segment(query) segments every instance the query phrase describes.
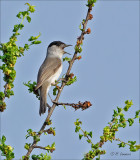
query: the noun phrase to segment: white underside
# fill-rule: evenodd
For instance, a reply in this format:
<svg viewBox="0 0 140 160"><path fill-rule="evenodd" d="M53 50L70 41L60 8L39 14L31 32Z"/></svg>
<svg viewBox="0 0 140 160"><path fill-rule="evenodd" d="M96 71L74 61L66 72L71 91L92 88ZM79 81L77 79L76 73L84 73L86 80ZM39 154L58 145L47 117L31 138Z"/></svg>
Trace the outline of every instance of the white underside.
<svg viewBox="0 0 140 160"><path fill-rule="evenodd" d="M61 66L56 73L47 80L47 82L51 83L50 84L48 88L47 89L47 94L51 86L51 84L55 84L55 81L58 80L59 77L62 71L62 64Z"/></svg>

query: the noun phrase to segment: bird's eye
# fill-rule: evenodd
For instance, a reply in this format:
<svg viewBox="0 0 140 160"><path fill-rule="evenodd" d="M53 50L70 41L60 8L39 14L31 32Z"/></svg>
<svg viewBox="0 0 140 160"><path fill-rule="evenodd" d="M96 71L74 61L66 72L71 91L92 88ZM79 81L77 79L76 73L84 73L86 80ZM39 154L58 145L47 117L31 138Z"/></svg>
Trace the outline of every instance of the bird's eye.
<svg viewBox="0 0 140 160"><path fill-rule="evenodd" d="M65 47L65 45L62 45L62 49L66 48Z"/></svg>

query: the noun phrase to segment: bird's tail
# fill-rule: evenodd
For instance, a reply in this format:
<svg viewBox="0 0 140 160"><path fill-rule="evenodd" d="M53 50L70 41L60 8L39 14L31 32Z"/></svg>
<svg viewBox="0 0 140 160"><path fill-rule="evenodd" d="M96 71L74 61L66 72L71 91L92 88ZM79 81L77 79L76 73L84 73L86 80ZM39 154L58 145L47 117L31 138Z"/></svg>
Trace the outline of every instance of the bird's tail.
<svg viewBox="0 0 140 160"><path fill-rule="evenodd" d="M47 101L47 90L49 86L48 84L45 84L41 86L40 89L40 107L39 111L40 117L42 113L43 115L46 111Z"/></svg>

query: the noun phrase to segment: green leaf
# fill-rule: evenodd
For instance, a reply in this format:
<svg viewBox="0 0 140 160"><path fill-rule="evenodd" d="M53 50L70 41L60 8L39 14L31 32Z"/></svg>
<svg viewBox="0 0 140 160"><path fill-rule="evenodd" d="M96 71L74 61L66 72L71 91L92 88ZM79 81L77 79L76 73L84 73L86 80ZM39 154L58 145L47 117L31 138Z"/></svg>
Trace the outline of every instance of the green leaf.
<svg viewBox="0 0 140 160"><path fill-rule="evenodd" d="M131 101L127 100L128 101L125 101L126 106L124 107L124 111L128 111L128 110L133 104L132 99Z"/></svg>
<svg viewBox="0 0 140 160"><path fill-rule="evenodd" d="M118 113L122 112L123 109L118 107L117 106L118 112Z"/></svg>
<svg viewBox="0 0 140 160"><path fill-rule="evenodd" d="M25 26L23 24L19 24L19 28L20 30Z"/></svg>
<svg viewBox="0 0 140 160"><path fill-rule="evenodd" d="M27 131L30 135L32 131L33 133L32 129L28 129Z"/></svg>
<svg viewBox="0 0 140 160"><path fill-rule="evenodd" d="M81 127L80 126L76 126L75 131L75 132L79 132L79 131Z"/></svg>
<svg viewBox="0 0 140 160"><path fill-rule="evenodd" d="M115 109L114 112L113 116L116 117L118 116L118 113Z"/></svg>
<svg viewBox="0 0 140 160"><path fill-rule="evenodd" d="M75 45L75 52L78 53L79 51L79 49L77 45Z"/></svg>
<svg viewBox="0 0 140 160"><path fill-rule="evenodd" d="M78 52L81 53L82 52L82 48L81 45Z"/></svg>
<svg viewBox="0 0 140 160"><path fill-rule="evenodd" d="M99 148L99 143L94 144L96 145L92 145L92 148L97 149Z"/></svg>
<svg viewBox="0 0 140 160"><path fill-rule="evenodd" d="M70 77L69 80L66 84L66 85L70 85L77 81L77 77L75 75L75 77L71 79Z"/></svg>
<svg viewBox="0 0 140 160"><path fill-rule="evenodd" d="M127 145L123 142L122 141L119 145L118 143L120 149L120 147L125 147Z"/></svg>
<svg viewBox="0 0 140 160"><path fill-rule="evenodd" d="M9 88L6 92L6 97L10 98L10 96L14 95L14 94L13 90L9 90Z"/></svg>
<svg viewBox="0 0 140 160"><path fill-rule="evenodd" d="M130 126L132 126L134 122L134 120L130 118L128 119L129 125Z"/></svg>
<svg viewBox="0 0 140 160"><path fill-rule="evenodd" d="M39 35L34 37L35 36L31 36L28 40L29 41L37 40L40 36L41 34L40 32Z"/></svg>
<svg viewBox="0 0 140 160"><path fill-rule="evenodd" d="M25 148L27 150L29 150L31 143L25 143L24 149Z"/></svg>
<svg viewBox="0 0 140 160"><path fill-rule="evenodd" d="M78 120L80 119L76 119L76 122L73 123L77 126L82 125L82 122L80 121Z"/></svg>
<svg viewBox="0 0 140 160"><path fill-rule="evenodd" d="M89 134L86 130L84 133L85 138L88 134Z"/></svg>
<svg viewBox="0 0 140 160"><path fill-rule="evenodd" d="M19 25L14 25L14 27L13 32L17 32L19 28Z"/></svg>
<svg viewBox="0 0 140 160"><path fill-rule="evenodd" d="M92 131L87 134L92 138Z"/></svg>
<svg viewBox="0 0 140 160"><path fill-rule="evenodd" d="M83 136L82 134L79 134L79 137L80 141Z"/></svg>
<svg viewBox="0 0 140 160"><path fill-rule="evenodd" d="M66 57L62 59L64 60L62 61L69 61L67 62L71 61L71 58Z"/></svg>
<svg viewBox="0 0 140 160"><path fill-rule="evenodd" d="M6 138L3 134L2 138L1 142L2 140L2 143L5 143L6 139Z"/></svg>
<svg viewBox="0 0 140 160"><path fill-rule="evenodd" d="M35 12L35 6L31 6L30 4L29 9L29 10L31 13Z"/></svg>
<svg viewBox="0 0 140 160"><path fill-rule="evenodd" d="M66 106L64 104L63 106L66 111Z"/></svg>
<svg viewBox="0 0 140 160"><path fill-rule="evenodd" d="M6 95L2 92L0 92L0 100L2 100L5 96Z"/></svg>
<svg viewBox="0 0 140 160"><path fill-rule="evenodd" d="M135 118L139 118L139 116L140 110L138 110L137 112L136 110L135 117Z"/></svg>
<svg viewBox="0 0 140 160"><path fill-rule="evenodd" d="M40 41L34 41L30 44L40 44L42 42Z"/></svg>
<svg viewBox="0 0 140 160"><path fill-rule="evenodd" d="M87 142L90 143L91 143L91 139L88 139Z"/></svg>
<svg viewBox="0 0 140 160"><path fill-rule="evenodd" d="M51 145L51 149L55 149L55 142Z"/></svg>
<svg viewBox="0 0 140 160"><path fill-rule="evenodd" d="M125 104L129 105L133 105L132 99L131 101L127 100L126 99Z"/></svg>
<svg viewBox="0 0 140 160"><path fill-rule="evenodd" d="M34 135L36 136L33 136L34 141L39 142L40 141L40 137L38 135Z"/></svg>
<svg viewBox="0 0 140 160"><path fill-rule="evenodd" d="M129 149L130 149L131 152L136 152L138 150L135 146L131 145Z"/></svg>
<svg viewBox="0 0 140 160"><path fill-rule="evenodd" d="M21 18L22 12L20 12L15 16L18 17L20 20Z"/></svg>
<svg viewBox="0 0 140 160"><path fill-rule="evenodd" d="M28 16L26 17L28 22L30 23L31 21L31 17Z"/></svg>
<svg viewBox="0 0 140 160"><path fill-rule="evenodd" d="M24 16L22 17L27 17L25 16L29 15L28 11L24 11L20 13Z"/></svg>
<svg viewBox="0 0 140 160"><path fill-rule="evenodd" d="M128 143L132 144L130 145L135 145L136 143L136 141L128 141Z"/></svg>
<svg viewBox="0 0 140 160"><path fill-rule="evenodd" d="M58 93L56 93L58 90L59 89L55 87L53 90L53 94L54 96Z"/></svg>
<svg viewBox="0 0 140 160"><path fill-rule="evenodd" d="M51 149L50 145L49 145L45 147L46 150L50 150Z"/></svg>
<svg viewBox="0 0 140 160"><path fill-rule="evenodd" d="M29 45L27 44L25 44L24 47L24 49L28 50L29 49Z"/></svg>
<svg viewBox="0 0 140 160"><path fill-rule="evenodd" d="M122 122L123 126L121 127L125 128L127 125L125 121L123 124Z"/></svg>

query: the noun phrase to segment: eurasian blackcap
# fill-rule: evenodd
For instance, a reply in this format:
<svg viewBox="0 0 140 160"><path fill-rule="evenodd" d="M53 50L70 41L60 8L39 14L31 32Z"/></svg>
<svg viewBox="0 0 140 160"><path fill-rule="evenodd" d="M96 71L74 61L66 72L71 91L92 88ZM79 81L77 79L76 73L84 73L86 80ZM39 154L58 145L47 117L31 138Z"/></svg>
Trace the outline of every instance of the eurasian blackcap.
<svg viewBox="0 0 140 160"><path fill-rule="evenodd" d="M66 53L64 50L65 47L71 46L72 45L67 45L64 43L60 41L55 41L51 43L50 43L47 50L47 54L45 59L39 70L37 80L37 85L35 89L35 90L39 90L40 96L40 106L39 113L40 115L46 112L47 100L47 94L51 86L51 84L54 84L55 82L59 77L62 71L62 56Z"/></svg>

